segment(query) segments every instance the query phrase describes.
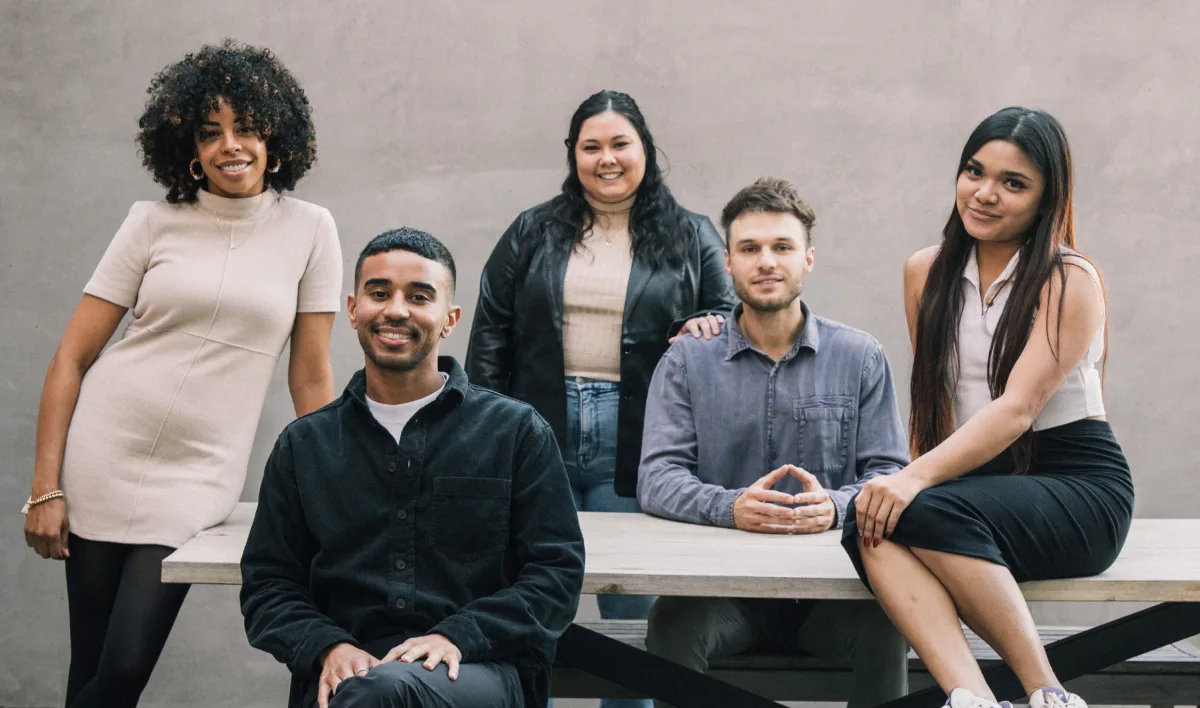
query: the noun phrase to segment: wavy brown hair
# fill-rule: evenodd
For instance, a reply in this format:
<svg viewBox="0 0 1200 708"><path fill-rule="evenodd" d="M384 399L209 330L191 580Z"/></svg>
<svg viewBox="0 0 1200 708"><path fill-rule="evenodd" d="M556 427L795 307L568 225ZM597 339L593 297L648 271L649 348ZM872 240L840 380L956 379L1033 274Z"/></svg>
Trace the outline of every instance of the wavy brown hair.
<svg viewBox="0 0 1200 708"><path fill-rule="evenodd" d="M1066 283L1062 248L1074 249L1075 241L1073 207L1072 160L1066 135L1058 120L1042 110L1010 106L988 117L971 134L960 156L957 173L961 175L969 160L986 144L998 139L1017 145L1036 166L1046 182L1036 218L1022 240L1008 300L997 325L988 358L988 384L993 400L1003 394L1011 371L1029 339L1042 290L1049 282L1052 302L1057 301L1061 331L1062 289ZM958 333L964 298L961 276L976 241L966 230L956 205L943 229L943 242L931 266L919 304L917 319L911 387L910 443L914 458L931 450L954 432L954 397L958 372ZM1017 472L1027 473L1034 457L1033 438L1027 432L1012 446ZM1051 335L1047 317L1047 335L1056 358L1059 331Z"/></svg>

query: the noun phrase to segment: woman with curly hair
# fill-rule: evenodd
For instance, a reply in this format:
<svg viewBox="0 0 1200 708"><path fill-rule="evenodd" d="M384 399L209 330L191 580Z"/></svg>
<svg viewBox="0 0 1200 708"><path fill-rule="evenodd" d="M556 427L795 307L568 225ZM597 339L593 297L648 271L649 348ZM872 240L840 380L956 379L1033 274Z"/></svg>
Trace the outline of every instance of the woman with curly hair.
<svg viewBox="0 0 1200 708"><path fill-rule="evenodd" d="M159 582L161 559L201 530L225 520L239 498L263 402L277 361L290 339L288 382L296 414L302 416L334 399L329 352L330 334L341 293L342 261L336 229L328 210L281 194L292 189L315 161L315 139L307 98L293 77L268 50L224 41L163 69L152 81L138 136L145 166L167 190L165 201L135 203L90 279L49 366L39 410L34 479L25 528L27 542L43 558L65 559L72 650L66 696L69 708L136 706L189 588ZM100 353L129 309L133 317L120 339Z"/></svg>
<svg viewBox="0 0 1200 708"><path fill-rule="evenodd" d="M724 263L724 244L709 219L680 207L665 184L653 138L635 101L625 93L600 91L583 102L572 117L566 142L569 171L560 195L519 215L501 238L484 267L465 366L471 381L531 403L551 423L562 449L578 510L634 512L644 410L650 378L672 335L712 336L735 301ZM653 598L601 595L598 606L604 618L645 618Z"/></svg>

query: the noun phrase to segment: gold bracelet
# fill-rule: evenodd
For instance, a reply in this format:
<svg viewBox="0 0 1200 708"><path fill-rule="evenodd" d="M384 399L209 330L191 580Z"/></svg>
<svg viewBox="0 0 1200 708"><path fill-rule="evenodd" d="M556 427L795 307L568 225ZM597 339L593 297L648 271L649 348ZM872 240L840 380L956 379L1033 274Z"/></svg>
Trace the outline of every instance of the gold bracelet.
<svg viewBox="0 0 1200 708"><path fill-rule="evenodd" d="M22 509L22 514L28 514L29 510L38 505L56 498L61 498L65 497L65 493L61 490L56 490L40 496L36 499L30 497Z"/></svg>

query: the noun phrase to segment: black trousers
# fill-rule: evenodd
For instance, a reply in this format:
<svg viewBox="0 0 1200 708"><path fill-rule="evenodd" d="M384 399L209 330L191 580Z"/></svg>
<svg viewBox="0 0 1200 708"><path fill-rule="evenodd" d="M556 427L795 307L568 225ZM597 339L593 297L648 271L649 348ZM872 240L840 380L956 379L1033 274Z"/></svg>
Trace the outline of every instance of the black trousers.
<svg viewBox="0 0 1200 708"><path fill-rule="evenodd" d="M446 664L440 664L432 670L426 670L419 661L412 663L392 662L375 667L363 676L346 679L338 687L329 704L330 708L520 708L525 705L517 669L511 664L499 662L462 664L457 679L449 680ZM317 689L314 685L307 693L303 705L307 708L317 707Z"/></svg>
<svg viewBox="0 0 1200 708"><path fill-rule="evenodd" d="M71 646L71 656L66 695L66 708L134 708L149 680L190 586L161 583L161 561L175 549L166 546L134 545L89 540L70 534L68 541L69 557L65 560Z"/></svg>

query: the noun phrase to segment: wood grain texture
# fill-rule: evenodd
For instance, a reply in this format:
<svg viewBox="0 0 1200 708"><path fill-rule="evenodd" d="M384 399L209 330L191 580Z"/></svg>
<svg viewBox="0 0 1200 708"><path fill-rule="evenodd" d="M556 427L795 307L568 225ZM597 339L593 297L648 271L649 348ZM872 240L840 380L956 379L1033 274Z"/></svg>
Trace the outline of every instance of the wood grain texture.
<svg viewBox="0 0 1200 708"><path fill-rule="evenodd" d="M643 515L582 512L580 518L587 548L584 593L598 593L783 598L870 599L840 544L840 531L806 536L776 536L674 522ZM1107 572L1090 578L1029 582L1021 587L1029 601L1077 601L1200 602L1200 519L1136 519L1119 559ZM241 584L238 564L256 504L242 502L226 522L197 536L163 561L164 582Z"/></svg>

